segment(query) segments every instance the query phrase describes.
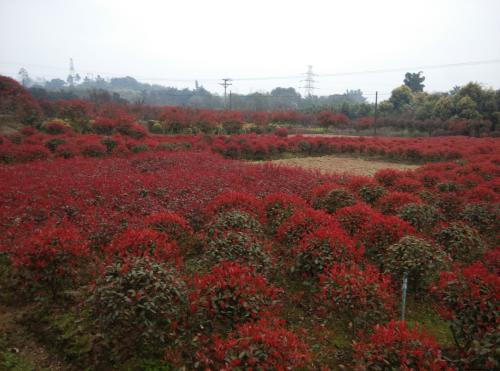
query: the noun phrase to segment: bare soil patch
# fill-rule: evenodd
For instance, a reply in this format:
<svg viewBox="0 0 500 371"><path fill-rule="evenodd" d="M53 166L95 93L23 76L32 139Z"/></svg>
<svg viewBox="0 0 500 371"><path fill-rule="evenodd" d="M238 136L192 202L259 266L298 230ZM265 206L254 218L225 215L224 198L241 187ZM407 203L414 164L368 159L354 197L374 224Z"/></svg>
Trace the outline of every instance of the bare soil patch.
<svg viewBox="0 0 500 371"><path fill-rule="evenodd" d="M354 175L372 176L377 171L381 169L409 170L417 168L419 166L401 163L397 163L380 160L375 160L351 157L333 156L322 156L320 157L308 157L284 159L274 160L266 162L278 165L297 167L313 170L318 170L325 173L347 173Z"/></svg>

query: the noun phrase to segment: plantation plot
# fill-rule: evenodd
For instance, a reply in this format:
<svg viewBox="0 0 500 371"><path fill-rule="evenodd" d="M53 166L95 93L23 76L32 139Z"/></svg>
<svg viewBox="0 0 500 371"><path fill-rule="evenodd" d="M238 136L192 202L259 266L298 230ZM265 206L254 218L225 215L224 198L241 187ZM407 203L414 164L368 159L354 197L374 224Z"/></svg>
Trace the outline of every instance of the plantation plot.
<svg viewBox="0 0 500 371"><path fill-rule="evenodd" d="M59 358L79 369L182 369L337 369L341 366L360 370L386 367L386 361L395 369L453 369L459 367L495 367L498 308L498 240L500 213L498 140L449 139L460 144L457 160L414 166L333 156L336 172L277 165L274 161L252 164L238 160L262 156L261 148L274 148L275 136L212 137L170 137L168 144L191 143L158 149L164 138L147 136L133 141L134 145L151 144L146 151L134 155L133 151L108 151L99 158L77 152L67 158L50 155L44 159L15 157L18 144L9 142L5 150L13 155L13 163L0 165L0 283L0 308L25 307L30 331L45 343L56 344ZM423 153L410 148L408 141L374 141L380 155L390 153L391 159L426 158L449 159L451 151L439 151L439 141L420 142ZM318 148L339 153L370 152L365 142L342 138L330 143L297 141L286 144L284 153ZM401 279L408 273L407 322L401 322ZM67 151L76 149L85 135L67 136ZM488 145L482 153L465 145L479 141ZM296 160L327 161L333 157L311 157ZM126 134L116 134L114 141L128 140ZM20 140L42 140L33 133ZM368 172L374 176L356 175L354 170ZM339 174L340 164L348 171Z"/></svg>
<svg viewBox="0 0 500 371"><path fill-rule="evenodd" d="M358 175L371 176L375 174L377 170L384 169L407 170L416 169L416 165L405 164L390 162L340 156L323 156L319 157L302 157L286 159L282 159L269 161L272 165L281 165L309 169L318 170L323 173L347 173L351 175Z"/></svg>

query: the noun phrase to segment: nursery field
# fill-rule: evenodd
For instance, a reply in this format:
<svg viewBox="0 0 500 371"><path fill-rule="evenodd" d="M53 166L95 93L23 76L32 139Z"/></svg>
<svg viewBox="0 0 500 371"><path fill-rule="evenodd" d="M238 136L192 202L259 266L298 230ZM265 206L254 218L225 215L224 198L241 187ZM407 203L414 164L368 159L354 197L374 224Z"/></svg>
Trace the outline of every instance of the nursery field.
<svg viewBox="0 0 500 371"><path fill-rule="evenodd" d="M215 370L272 369L391 369L413 370L493 369L499 367L500 252L498 248L500 203L500 139L453 137L407 139L254 135L213 136L209 135L162 136L149 134L132 124L110 134L76 134L55 122L41 130L30 128L0 138L0 306L0 318L9 318L11 330L0 334L0 368L134 370L205 369ZM401 320L404 276L407 280L405 320ZM28 355L27 346L43 355L40 359ZM17 333L31 338L26 344Z"/></svg>
<svg viewBox="0 0 500 371"><path fill-rule="evenodd" d="M341 156L336 156L302 157L295 157L268 161L274 165L278 165L296 167L313 170L318 170L323 173L347 173L352 175L373 176L378 170L385 169L405 170L414 169L418 166L415 165L369 159Z"/></svg>

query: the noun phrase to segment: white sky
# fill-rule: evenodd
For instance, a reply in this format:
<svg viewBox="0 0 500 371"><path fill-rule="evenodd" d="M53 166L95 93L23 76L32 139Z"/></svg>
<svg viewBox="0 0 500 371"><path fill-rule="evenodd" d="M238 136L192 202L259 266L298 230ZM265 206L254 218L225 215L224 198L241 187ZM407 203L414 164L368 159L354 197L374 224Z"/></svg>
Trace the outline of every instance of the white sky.
<svg viewBox="0 0 500 371"><path fill-rule="evenodd" d="M32 77L67 77L70 56L74 59L76 71L83 76L89 72L106 77L130 75L140 80L172 86L193 88L195 78L210 91L222 92L217 80L221 78L268 77L301 75L311 63L316 74L323 74L500 59L500 0L377 0L324 0L281 1L275 0L199 0L155 1L101 0L0 0L0 73L15 76L20 67L25 67ZM471 80L500 89L500 63L486 65L424 70L426 91L444 91ZM316 77L317 95L341 93L348 89L362 89L368 96L376 90L383 94L402 83L404 71L388 73L329 77ZM232 92L246 93L256 91L266 91L278 86L299 88L304 85L299 76L285 80L234 81ZM168 81L163 78L189 81Z"/></svg>

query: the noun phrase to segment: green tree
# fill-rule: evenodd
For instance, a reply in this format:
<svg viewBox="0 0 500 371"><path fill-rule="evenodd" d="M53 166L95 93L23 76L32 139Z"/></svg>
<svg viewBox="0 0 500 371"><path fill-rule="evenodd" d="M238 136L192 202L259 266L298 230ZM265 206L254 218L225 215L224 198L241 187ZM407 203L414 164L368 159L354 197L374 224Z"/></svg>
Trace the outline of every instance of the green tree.
<svg viewBox="0 0 500 371"><path fill-rule="evenodd" d="M414 100L414 96L412 91L407 85L402 85L392 91L391 96L389 99L393 106L396 111L401 112L407 109L411 105L413 104Z"/></svg>
<svg viewBox="0 0 500 371"><path fill-rule="evenodd" d="M407 72L405 75L404 84L412 90L410 91L417 92L422 92L424 87L423 81L425 81L425 77L422 75L422 71L417 72L419 73L413 73Z"/></svg>

